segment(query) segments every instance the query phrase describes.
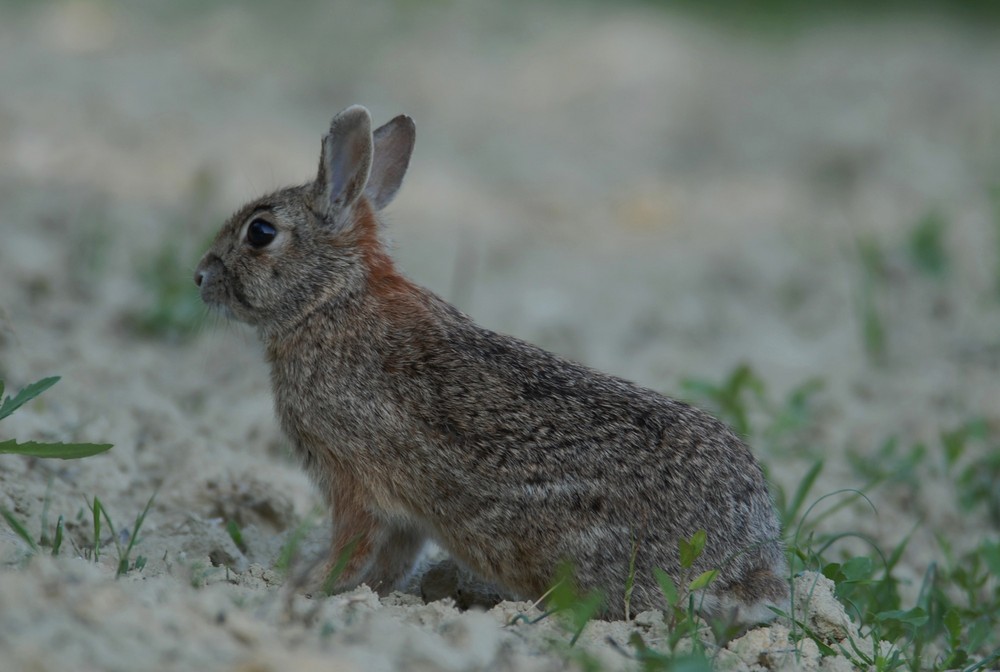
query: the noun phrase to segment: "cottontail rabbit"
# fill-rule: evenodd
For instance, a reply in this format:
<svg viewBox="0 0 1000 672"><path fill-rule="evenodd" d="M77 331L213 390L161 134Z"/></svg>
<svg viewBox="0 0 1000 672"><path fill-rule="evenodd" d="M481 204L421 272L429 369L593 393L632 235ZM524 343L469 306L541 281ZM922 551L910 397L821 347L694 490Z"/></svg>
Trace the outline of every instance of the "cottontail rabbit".
<svg viewBox="0 0 1000 672"><path fill-rule="evenodd" d="M377 213L393 199L407 169L416 134L412 119L401 115L372 132L369 111L354 105L335 116L323 142L317 180L257 199L228 219L194 275L205 302L256 328L266 348L276 407L283 428L332 509L334 531L329 568L346 547L354 549L335 589L364 583L385 594L406 579L426 539L435 540L470 571L524 598L538 598L549 588L561 563L570 562L581 589L600 588L607 596L605 616L622 617L627 579L634 570L630 613L663 606L653 569L681 578L677 543L703 528L708 542L692 571L720 570L697 602L705 615L724 615L744 624L768 620L788 596L779 525L762 470L745 444L725 424L688 405L561 358L515 338L486 330L437 296L400 275L383 245Z"/></svg>

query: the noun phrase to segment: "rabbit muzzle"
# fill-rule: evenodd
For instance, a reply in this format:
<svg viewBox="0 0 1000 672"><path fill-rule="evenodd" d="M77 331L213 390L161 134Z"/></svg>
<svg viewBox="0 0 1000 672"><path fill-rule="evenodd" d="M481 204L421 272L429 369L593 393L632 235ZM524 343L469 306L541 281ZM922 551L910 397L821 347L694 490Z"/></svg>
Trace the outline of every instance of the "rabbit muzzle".
<svg viewBox="0 0 1000 672"><path fill-rule="evenodd" d="M227 302L221 278L223 270L221 258L209 251L201 260L194 274L194 282L199 288L202 301L212 307L226 307Z"/></svg>

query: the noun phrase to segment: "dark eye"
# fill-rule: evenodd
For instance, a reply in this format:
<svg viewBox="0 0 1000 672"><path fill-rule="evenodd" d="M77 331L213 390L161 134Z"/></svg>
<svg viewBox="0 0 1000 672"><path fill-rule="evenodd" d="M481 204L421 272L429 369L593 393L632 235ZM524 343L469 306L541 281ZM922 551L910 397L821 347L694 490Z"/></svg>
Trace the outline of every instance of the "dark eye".
<svg viewBox="0 0 1000 672"><path fill-rule="evenodd" d="M255 248L261 248L265 247L271 243L277 235L277 231L273 225L262 219L254 219L248 226L246 237L248 243Z"/></svg>

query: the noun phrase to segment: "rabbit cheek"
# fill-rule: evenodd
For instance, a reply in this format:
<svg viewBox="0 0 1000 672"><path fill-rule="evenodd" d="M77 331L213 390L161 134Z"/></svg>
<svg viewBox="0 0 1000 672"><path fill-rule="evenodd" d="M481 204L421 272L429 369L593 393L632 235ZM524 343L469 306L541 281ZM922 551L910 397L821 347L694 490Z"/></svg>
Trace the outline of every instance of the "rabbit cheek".
<svg viewBox="0 0 1000 672"><path fill-rule="evenodd" d="M240 284L234 283L231 287L231 301L227 302L227 306L232 310L235 315L240 316L244 321L253 322L250 318L254 311L254 307L248 298L243 288Z"/></svg>
<svg viewBox="0 0 1000 672"><path fill-rule="evenodd" d="M227 298L225 302L237 319L252 325L258 325L263 318L274 311L280 297L276 296L269 272L261 273L262 269L257 265L254 275L242 275L240 281L234 278L228 285Z"/></svg>

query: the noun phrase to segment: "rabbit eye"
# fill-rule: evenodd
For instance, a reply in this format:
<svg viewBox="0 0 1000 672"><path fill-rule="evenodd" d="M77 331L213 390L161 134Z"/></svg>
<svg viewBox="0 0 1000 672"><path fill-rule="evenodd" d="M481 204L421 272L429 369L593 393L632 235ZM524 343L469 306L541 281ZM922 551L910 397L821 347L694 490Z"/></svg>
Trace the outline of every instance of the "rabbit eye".
<svg viewBox="0 0 1000 672"><path fill-rule="evenodd" d="M247 229L246 240L253 248L261 248L265 247L271 243L277 235L277 231L273 225L262 219L254 219L249 225Z"/></svg>

